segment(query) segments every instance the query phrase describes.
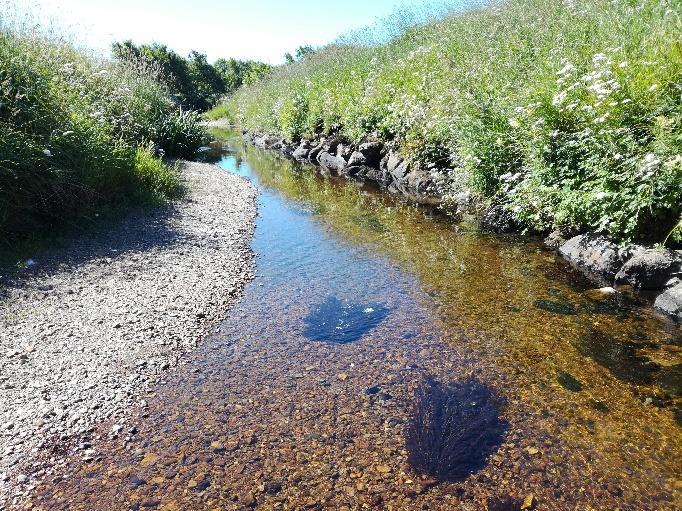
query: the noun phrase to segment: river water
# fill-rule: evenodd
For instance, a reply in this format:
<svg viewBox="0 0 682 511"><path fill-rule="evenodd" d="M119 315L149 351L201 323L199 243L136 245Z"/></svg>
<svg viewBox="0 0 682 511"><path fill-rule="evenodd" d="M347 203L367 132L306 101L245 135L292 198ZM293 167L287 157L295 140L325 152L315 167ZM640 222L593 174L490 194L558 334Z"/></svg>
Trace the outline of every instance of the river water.
<svg viewBox="0 0 682 511"><path fill-rule="evenodd" d="M408 205L369 187L319 174L316 169L243 144L233 132L215 132L223 141L213 153L222 169L249 178L260 190L258 223L252 247L257 255L256 278L246 289L243 299L183 366L168 374L135 422L137 430L130 442L106 439L96 446L103 457L88 464L72 457L67 478L50 480L39 487L31 504L38 509L314 509L517 509L532 493L535 509L679 510L682 487L681 328L626 293L607 297L534 239L486 234L466 223L455 223L432 211ZM448 383L473 377L504 400L500 413L505 425L503 439L470 476L439 484L414 472L408 463L404 430L414 409L414 391L427 376Z"/></svg>

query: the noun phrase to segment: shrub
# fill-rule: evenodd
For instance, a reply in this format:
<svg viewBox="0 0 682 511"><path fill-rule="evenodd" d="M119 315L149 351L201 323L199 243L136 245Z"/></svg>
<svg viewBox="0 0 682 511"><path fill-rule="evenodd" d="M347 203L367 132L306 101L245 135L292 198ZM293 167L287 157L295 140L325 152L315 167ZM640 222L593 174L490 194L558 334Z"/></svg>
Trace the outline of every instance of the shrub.
<svg viewBox="0 0 682 511"><path fill-rule="evenodd" d="M510 0L503 2L484 2L482 7L456 11L436 20L397 14L374 30L368 30L320 49L303 60L281 67L254 85L242 88L226 102L232 119L246 129L274 132L293 138L314 136L317 132L334 133L357 142L376 133L387 139L394 139L413 167L438 173L447 199L465 188L484 202L501 203L523 227L541 232L554 228L599 231L623 240L647 236L662 240L682 214L682 42L682 14L677 0Z"/></svg>
<svg viewBox="0 0 682 511"><path fill-rule="evenodd" d="M473 378L451 384L443 384L428 377L415 393L414 411L406 430L406 445L408 453L408 462L413 469L439 481L457 481L465 478L471 473L482 468L488 456L499 447L506 429L506 423L500 419L498 409L499 401L490 389Z"/></svg>
<svg viewBox="0 0 682 511"><path fill-rule="evenodd" d="M35 235L98 211L171 198L178 194L178 176L146 149L151 144L185 156L191 156L197 149L205 132L195 117L180 112L164 87L157 82L151 70L134 69L115 63L98 60L76 50L67 42L48 38L32 30L23 30L21 26L10 26L4 11L0 23L0 238L6 240Z"/></svg>

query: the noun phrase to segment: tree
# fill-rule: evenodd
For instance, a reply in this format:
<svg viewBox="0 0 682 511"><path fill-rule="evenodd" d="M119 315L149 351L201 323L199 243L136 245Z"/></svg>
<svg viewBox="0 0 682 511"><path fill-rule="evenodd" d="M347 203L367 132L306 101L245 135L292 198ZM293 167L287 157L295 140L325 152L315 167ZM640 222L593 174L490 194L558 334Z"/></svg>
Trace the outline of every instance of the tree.
<svg viewBox="0 0 682 511"><path fill-rule="evenodd" d="M315 53L315 49L310 45L301 45L303 46L299 46L296 50L295 57L296 55L296 60L302 60L307 57Z"/></svg>

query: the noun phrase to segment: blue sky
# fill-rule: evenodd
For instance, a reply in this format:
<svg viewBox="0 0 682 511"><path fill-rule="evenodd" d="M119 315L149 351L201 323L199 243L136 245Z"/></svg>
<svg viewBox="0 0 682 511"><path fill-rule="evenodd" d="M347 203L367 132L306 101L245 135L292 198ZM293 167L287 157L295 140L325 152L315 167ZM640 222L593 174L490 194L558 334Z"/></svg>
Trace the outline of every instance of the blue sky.
<svg viewBox="0 0 682 511"><path fill-rule="evenodd" d="M136 42L161 42L184 55L193 49L206 53L211 61L221 57L247 58L277 63L283 61L283 54L303 44L321 45L350 30L361 28L389 15L402 6L421 6L431 3L423 0L348 0L327 2L303 0L276 1L271 0L74 0L20 0L19 4L29 7L42 17L54 18L88 46L106 51L113 40L131 39Z"/></svg>

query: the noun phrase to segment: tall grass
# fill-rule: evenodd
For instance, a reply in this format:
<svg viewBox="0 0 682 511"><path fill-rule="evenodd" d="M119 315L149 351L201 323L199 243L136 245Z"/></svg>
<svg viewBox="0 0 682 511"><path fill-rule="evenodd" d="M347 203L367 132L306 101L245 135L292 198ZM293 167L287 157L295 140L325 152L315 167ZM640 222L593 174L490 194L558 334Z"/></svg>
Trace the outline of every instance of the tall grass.
<svg viewBox="0 0 682 511"><path fill-rule="evenodd" d="M12 21L5 2L0 17L0 238L4 241L33 235L101 210L166 200L177 196L180 190L179 176L156 155L163 151L170 156L193 156L205 136L197 114L181 111L171 100L168 92L155 78L154 69L141 69L93 57L64 40L47 34L39 27Z"/></svg>
<svg viewBox="0 0 682 511"><path fill-rule="evenodd" d="M450 14L436 21L415 24L398 16L377 30L361 32L320 50L305 60L280 68L269 77L232 95L226 106L233 121L247 129L277 132L292 140L331 132L356 142L374 134L395 141L414 168L429 170L438 176L447 199L467 190L481 201L501 203L525 227L542 232L557 227L567 231L594 230L626 240L636 237L663 237L682 214L682 11L679 0L509 0Z"/></svg>

